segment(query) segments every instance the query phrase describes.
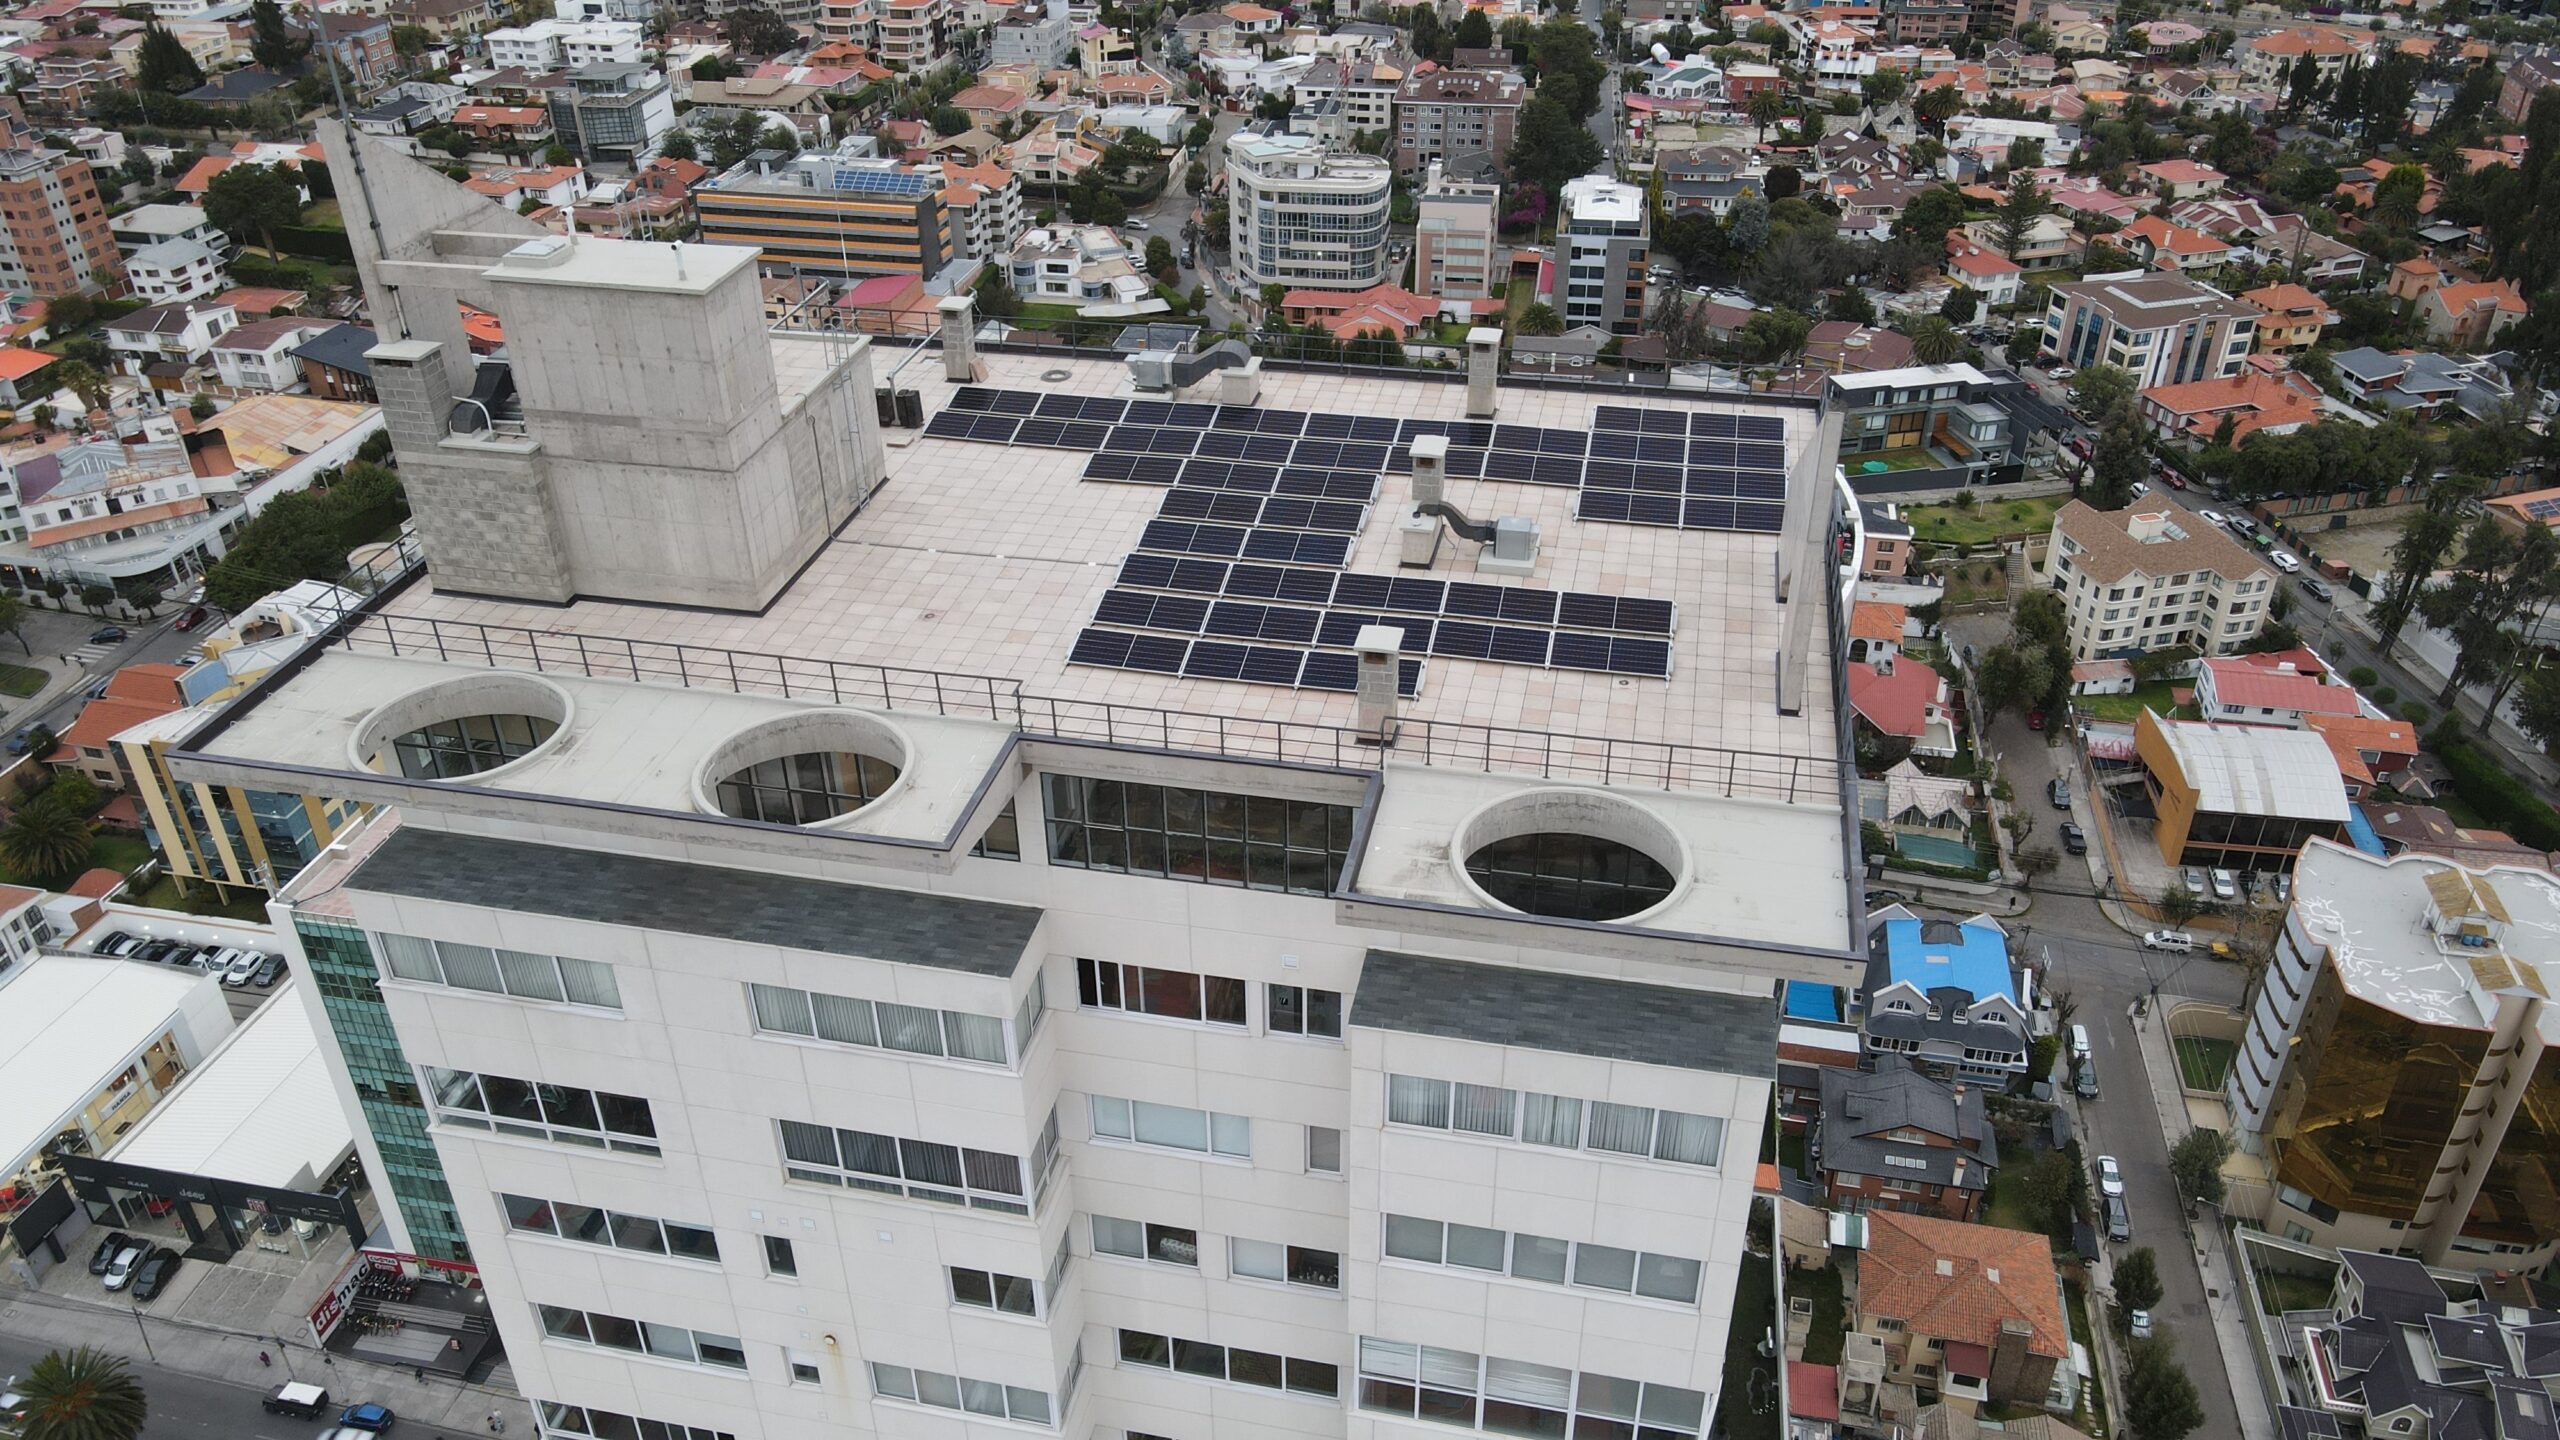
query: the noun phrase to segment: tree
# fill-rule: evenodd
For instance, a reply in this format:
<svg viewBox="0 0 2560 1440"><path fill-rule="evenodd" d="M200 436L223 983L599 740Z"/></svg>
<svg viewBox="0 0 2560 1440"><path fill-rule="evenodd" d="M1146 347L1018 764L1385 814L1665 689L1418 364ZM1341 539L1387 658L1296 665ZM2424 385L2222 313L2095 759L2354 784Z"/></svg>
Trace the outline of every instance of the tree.
<svg viewBox="0 0 2560 1440"><path fill-rule="evenodd" d="M405 59L414 60L423 55L433 45L433 37L426 28L412 24L394 25L392 32L392 39L395 53Z"/></svg>
<svg viewBox="0 0 2560 1440"><path fill-rule="evenodd" d="M274 252L274 230L298 224L303 209L297 180L279 165L233 164L214 176L206 189L202 203L209 220L242 245L254 236L263 247Z"/></svg>
<svg viewBox="0 0 2560 1440"><path fill-rule="evenodd" d="M103 805L104 798L93 780L78 770L65 770L41 791L40 802L85 817L93 815Z"/></svg>
<svg viewBox="0 0 2560 1440"><path fill-rule="evenodd" d="M1909 73L1900 69L1883 69L1863 77L1860 82L1864 97L1869 105L1879 108L1889 107L1901 100L1908 91Z"/></svg>
<svg viewBox="0 0 2560 1440"><path fill-rule="evenodd" d="M1962 285L1957 285L1951 289L1937 312L1939 318L1945 319L1953 326L1969 325L1977 318L1980 308L1980 297L1974 290Z"/></svg>
<svg viewBox="0 0 2560 1440"><path fill-rule="evenodd" d="M1922 121L1938 129L1942 135L1945 123L1962 110L1966 104L1964 93L1958 85L1949 84L1924 89L1915 103L1915 112Z"/></svg>
<svg viewBox="0 0 2560 1440"><path fill-rule="evenodd" d="M201 67L178 39L156 20L147 25L137 56L137 84L145 91L164 95L181 94L205 84Z"/></svg>
<svg viewBox="0 0 2560 1440"><path fill-rule="evenodd" d="M1996 216L1992 233L2005 258L2014 259L2032 233L2034 222L2050 210L2050 202L2037 182L2026 173L2013 175L2008 193Z"/></svg>
<svg viewBox="0 0 2560 1440"><path fill-rule="evenodd" d="M2313 55L2306 50L2289 69L2285 103L2287 113L2298 115L2318 98L2321 86L2318 64Z"/></svg>
<svg viewBox="0 0 2560 1440"><path fill-rule="evenodd" d="M2000 644L1985 653L1978 668L1978 701L1990 714L2041 706L2057 683L2057 674L2042 647L2022 646L2013 641Z"/></svg>
<svg viewBox="0 0 2560 1440"><path fill-rule="evenodd" d="M52 367L52 379L58 387L71 390L87 410L107 409L112 396L111 382L106 375L85 361L64 359Z"/></svg>
<svg viewBox="0 0 2560 1440"><path fill-rule="evenodd" d="M1542 93L1533 96L1520 113L1508 159L1513 181L1535 184L1548 193L1559 192L1565 182L1593 171L1605 158L1599 142L1582 122L1552 96Z"/></svg>
<svg viewBox="0 0 2560 1440"><path fill-rule="evenodd" d="M690 131L678 129L668 133L662 141L659 153L662 158L684 161L696 161L700 158L696 141Z"/></svg>
<svg viewBox="0 0 2560 1440"><path fill-rule="evenodd" d="M794 28L771 10L756 6L747 6L729 11L722 19L723 33L735 53L742 55L768 56L792 49L800 44L800 36Z"/></svg>
<svg viewBox="0 0 2560 1440"><path fill-rule="evenodd" d="M1178 278L1179 270L1178 261L1170 241L1162 236L1152 236L1145 246L1146 268L1151 275L1169 285Z"/></svg>
<svg viewBox="0 0 2560 1440"><path fill-rule="evenodd" d="M2170 1150L2170 1167L2179 1191L2191 1199L2214 1205L2221 1204L2226 1192L2221 1170L2229 1152L2227 1139L2220 1131L2198 1129L2191 1132Z"/></svg>
<svg viewBox="0 0 2560 1440"><path fill-rule="evenodd" d="M1947 318L1940 315L1924 317L1910 325L1908 333L1912 343L1912 359L1923 365L1949 364L1961 359L1967 348L1966 342Z"/></svg>
<svg viewBox="0 0 2560 1440"><path fill-rule="evenodd" d="M1756 138L1765 141L1768 128L1786 114L1784 97L1774 88L1757 89L1746 99L1745 112L1756 128Z"/></svg>
<svg viewBox="0 0 2560 1440"><path fill-rule="evenodd" d="M1892 231L1897 238L1912 238L1929 245L1934 250L1942 252L1946 235L1965 219L1965 206L1963 196L1953 186L1939 185L1923 191L1909 201Z"/></svg>
<svg viewBox="0 0 2560 1440"><path fill-rule="evenodd" d="M978 312L993 318L1009 318L1020 314L1024 305L1002 267L990 265L983 270L974 290Z"/></svg>
<svg viewBox="0 0 2560 1440"><path fill-rule="evenodd" d="M2045 154L2043 140L2033 136L2021 136L2011 142L2004 156L2004 168L2015 170L2033 169L2043 164Z"/></svg>
<svg viewBox="0 0 2560 1440"><path fill-rule="evenodd" d="M2110 417L2120 408L2132 405L2138 392L2138 386L2134 376L2125 368L2101 363L2092 365L2076 373L2069 383L2069 389L2075 402L2084 414L2100 420Z"/></svg>
<svg viewBox="0 0 2560 1440"><path fill-rule="evenodd" d="M309 43L288 29L283 10L276 0L253 0L251 11L251 53L255 64L273 73L282 74L293 69L308 51Z"/></svg>
<svg viewBox="0 0 2560 1440"><path fill-rule="evenodd" d="M945 104L936 107L930 112L929 123L937 134L945 137L958 135L971 128L970 116L953 105Z"/></svg>
<svg viewBox="0 0 2560 1440"><path fill-rule="evenodd" d="M1471 8L1460 19L1451 36L1452 49L1491 49L1494 43L1494 36L1490 19L1483 11Z"/></svg>
<svg viewBox="0 0 2560 1440"><path fill-rule="evenodd" d="M2164 1292L2158 1273L2155 1254L2149 1246L2129 1251L2116 1262L2113 1280L2115 1300L2120 1315L2135 1310L2151 1310L2159 1304Z"/></svg>
<svg viewBox="0 0 2560 1440"><path fill-rule="evenodd" d="M2136 1343L2125 1383L2127 1424L2136 1440L2181 1440L2203 1423L2204 1417L2195 1384L2177 1362L2172 1343L2164 1336Z"/></svg>
<svg viewBox="0 0 2560 1440"><path fill-rule="evenodd" d="M1826 320L1847 321L1861 325L1872 325L1878 317L1874 303L1863 288L1853 284L1843 286L1830 294L1825 305Z"/></svg>
<svg viewBox="0 0 2560 1440"><path fill-rule="evenodd" d="M131 1440L140 1433L148 1413L147 1399L124 1359L104 1350L83 1346L67 1352L51 1351L36 1362L17 1387L27 1403L23 1433L27 1440Z"/></svg>
<svg viewBox="0 0 2560 1440"><path fill-rule="evenodd" d="M22 597L14 591L0 591L0 631L9 634L19 642L23 652L31 656L31 649L23 634L23 626L26 616L27 607Z"/></svg>
<svg viewBox="0 0 2560 1440"><path fill-rule="evenodd" d="M1564 326L1561 316L1550 306L1543 303L1533 303L1524 309L1517 324L1517 334L1534 336L1554 336L1563 334Z"/></svg>
<svg viewBox="0 0 2560 1440"><path fill-rule="evenodd" d="M2134 484L2142 480L2147 468L2147 449L2139 419L2127 408L2120 408L2111 414L2098 435L2090 467L2090 479L2095 491L2091 503L2101 510L2117 510L2132 504Z"/></svg>
<svg viewBox="0 0 2560 1440"><path fill-rule="evenodd" d="M733 78L740 73L737 67L719 55L706 55L695 61L689 69L690 76L697 80L717 83Z"/></svg>
<svg viewBox="0 0 2560 1440"><path fill-rule="evenodd" d="M1746 191L1734 201L1728 216L1726 234L1731 249L1746 255L1755 255L1768 243L1770 232L1770 212L1768 202L1756 193Z"/></svg>
<svg viewBox="0 0 2560 1440"><path fill-rule="evenodd" d="M2530 672L2512 702L2518 727L2542 746L2546 753L2560 755L2560 667L2546 666Z"/></svg>
<svg viewBox="0 0 2560 1440"><path fill-rule="evenodd" d="M56 805L45 804L41 798L19 805L0 828L0 857L21 877L31 881L51 882L69 879L85 866L94 844L94 826L86 817Z"/></svg>
<svg viewBox="0 0 2560 1440"><path fill-rule="evenodd" d="M2464 476L2452 476L2429 483L2423 495L2419 512L2409 518L2390 551L2392 567L2374 612L2383 654L2389 655L2428 585L2461 534L2462 520L2460 508L2477 491L2477 483Z"/></svg>

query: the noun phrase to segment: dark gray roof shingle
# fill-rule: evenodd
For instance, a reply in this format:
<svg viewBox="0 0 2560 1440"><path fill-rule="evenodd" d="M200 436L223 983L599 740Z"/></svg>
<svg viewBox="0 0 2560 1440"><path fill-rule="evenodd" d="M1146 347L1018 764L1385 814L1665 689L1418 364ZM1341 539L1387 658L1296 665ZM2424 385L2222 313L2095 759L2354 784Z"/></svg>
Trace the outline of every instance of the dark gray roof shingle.
<svg viewBox="0 0 2560 1440"><path fill-rule="evenodd" d="M1043 912L1026 907L404 826L367 858L347 883L365 891L924 966L1008 978L1018 966Z"/></svg>
<svg viewBox="0 0 2560 1440"><path fill-rule="evenodd" d="M1777 1026L1775 998L1709 992L1372 950L1367 954L1349 1022L1354 1026L1769 1079L1775 1078Z"/></svg>

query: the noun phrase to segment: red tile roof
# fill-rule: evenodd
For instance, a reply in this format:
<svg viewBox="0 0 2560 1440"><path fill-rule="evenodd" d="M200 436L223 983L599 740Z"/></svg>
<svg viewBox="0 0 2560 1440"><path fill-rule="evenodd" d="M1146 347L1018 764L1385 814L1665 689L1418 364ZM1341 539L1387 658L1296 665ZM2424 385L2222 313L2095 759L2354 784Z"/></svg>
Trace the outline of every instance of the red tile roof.
<svg viewBox="0 0 2560 1440"><path fill-rule="evenodd" d="M1790 1360L1787 1365L1789 1417L1817 1421L1836 1422L1839 1418L1837 1367Z"/></svg>
<svg viewBox="0 0 2560 1440"><path fill-rule="evenodd" d="M2353 689L2327 685L2312 676L2297 672L2268 670L2233 659L2208 659L2202 663L2212 676L2218 703L2301 713L2349 716L2359 714Z"/></svg>
<svg viewBox="0 0 2560 1440"><path fill-rule="evenodd" d="M1848 672L1848 691L1853 709L1883 733L1909 738L1920 738L1926 734L1928 708L1937 701L1941 680L1935 669L1916 660L1896 660L1892 674L1884 674L1867 665L1852 664Z"/></svg>
<svg viewBox="0 0 2560 1440"><path fill-rule="evenodd" d="M1850 635L1854 638L1885 640L1899 642L1903 637L1908 611L1903 604L1876 601L1858 601L1853 606L1850 624Z"/></svg>
<svg viewBox="0 0 2560 1440"><path fill-rule="evenodd" d="M1875 1209L1867 1214L1868 1245L1859 1262L1858 1315L1901 1320L1909 1330L1950 1342L1996 1345L2004 1321L2025 1324L2032 1353L2059 1359L2069 1354L2070 1336L2061 1305L2049 1238L2043 1235Z"/></svg>

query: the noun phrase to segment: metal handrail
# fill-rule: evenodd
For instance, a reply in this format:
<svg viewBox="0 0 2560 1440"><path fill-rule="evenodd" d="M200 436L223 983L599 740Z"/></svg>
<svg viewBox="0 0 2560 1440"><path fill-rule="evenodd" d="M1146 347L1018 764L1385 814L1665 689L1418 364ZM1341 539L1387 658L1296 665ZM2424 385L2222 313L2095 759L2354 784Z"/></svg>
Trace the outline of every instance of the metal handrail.
<svg viewBox="0 0 2560 1440"><path fill-rule="evenodd" d="M1437 767L1805 804L1839 804L1844 766L1835 760L1685 743L1581 735L1470 722L1405 718L1387 747L1352 727L1234 716L1032 694L1013 679L474 622L376 614L357 620L341 642L351 651L432 658L444 662L778 697L993 721L1039 737L1350 770L1375 770L1389 758Z"/></svg>

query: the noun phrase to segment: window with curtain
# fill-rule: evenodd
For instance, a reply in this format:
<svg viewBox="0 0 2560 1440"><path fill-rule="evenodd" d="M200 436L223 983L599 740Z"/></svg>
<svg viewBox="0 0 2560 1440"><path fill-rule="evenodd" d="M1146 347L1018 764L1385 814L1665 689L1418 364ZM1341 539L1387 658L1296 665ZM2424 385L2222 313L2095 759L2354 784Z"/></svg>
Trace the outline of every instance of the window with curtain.
<svg viewBox="0 0 2560 1440"><path fill-rule="evenodd" d="M1388 1118L1390 1122L1439 1129L1448 1129L1450 1108L1450 1083L1445 1081L1391 1074L1388 1078Z"/></svg>
<svg viewBox="0 0 2560 1440"><path fill-rule="evenodd" d="M1701 1264L1696 1260L1552 1238L1389 1213L1384 1217L1383 1252L1388 1259L1474 1270L1547 1284L1583 1286L1687 1305L1697 1302Z"/></svg>
<svg viewBox="0 0 2560 1440"><path fill-rule="evenodd" d="M1243 1117L1097 1095L1089 1097L1093 1128L1097 1137L1126 1140L1134 1143L1237 1158L1251 1157L1250 1120Z"/></svg>
<svg viewBox="0 0 2560 1440"><path fill-rule="evenodd" d="M451 942L441 942L385 932L371 935L391 978L541 1002L575 1004L619 1011L623 1006L611 967L597 962Z"/></svg>
<svg viewBox="0 0 2560 1440"><path fill-rule="evenodd" d="M755 1025L759 1031L997 1066L1009 1066L1013 1046L1001 1018L833 995L751 982L748 986Z"/></svg>
<svg viewBox="0 0 2560 1440"><path fill-rule="evenodd" d="M1514 1091L1462 1083L1453 1086L1452 1129L1473 1133L1509 1137L1513 1135L1517 1096Z"/></svg>
<svg viewBox="0 0 2560 1440"><path fill-rule="evenodd" d="M1650 1155L1654 1114L1651 1109L1595 1101L1591 1107L1589 1148L1640 1155Z"/></svg>
<svg viewBox="0 0 2560 1440"><path fill-rule="evenodd" d="M788 1178L1015 1215L1029 1215L1018 1156L784 1120L778 1121Z"/></svg>

